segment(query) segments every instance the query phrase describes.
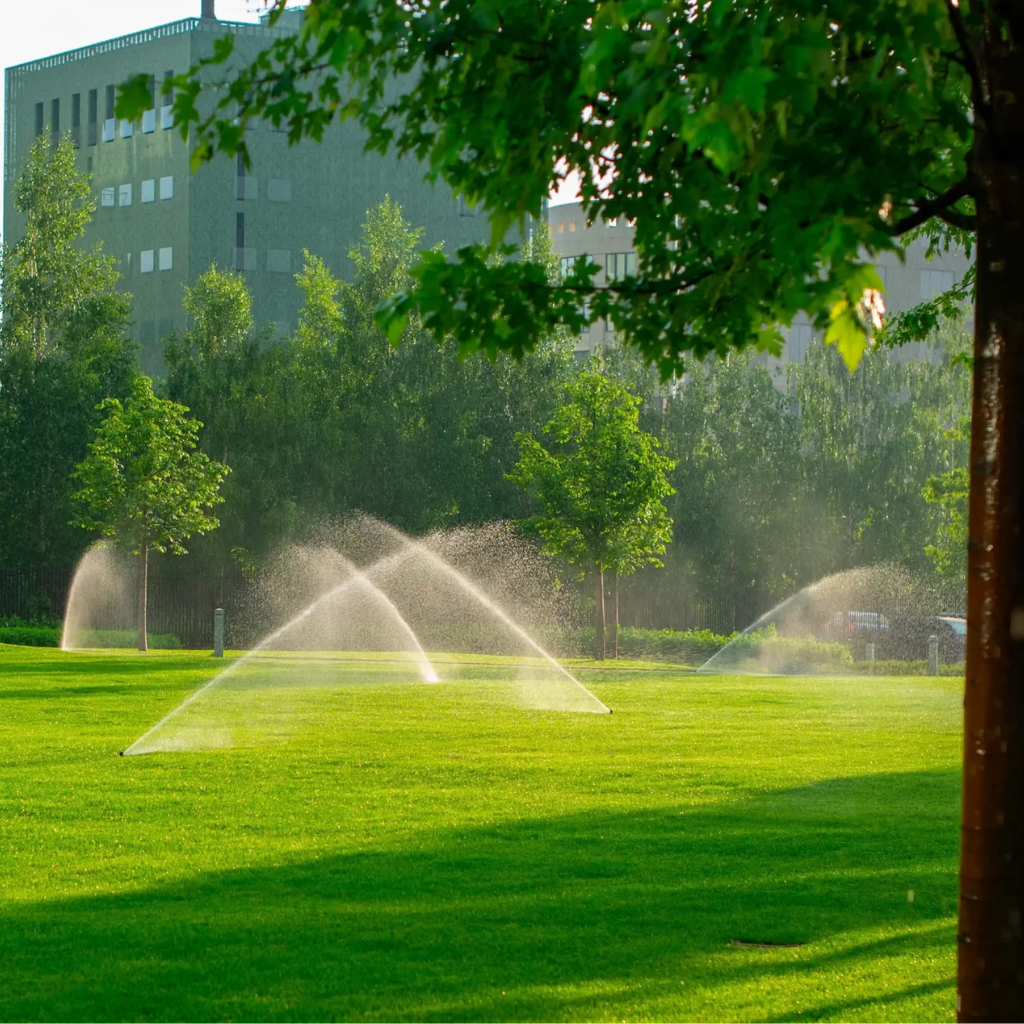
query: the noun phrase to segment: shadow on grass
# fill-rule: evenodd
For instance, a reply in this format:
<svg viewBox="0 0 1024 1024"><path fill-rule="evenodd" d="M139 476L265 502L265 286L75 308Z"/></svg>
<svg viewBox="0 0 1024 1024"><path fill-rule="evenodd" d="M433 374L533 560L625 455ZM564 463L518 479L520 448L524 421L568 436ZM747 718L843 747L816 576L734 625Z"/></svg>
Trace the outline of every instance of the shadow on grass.
<svg viewBox="0 0 1024 1024"><path fill-rule="evenodd" d="M952 770L863 776L762 795L693 812L586 813L438 832L419 848L381 849L215 873L136 892L21 905L0 911L0 1016L4 1019L545 1019L665 1016L686 1011L679 992L702 991L722 1015L812 1019L845 1014L889 1000L929 995L952 983L905 974L910 960L947 955L953 943L958 777ZM799 950L729 949L732 940L807 943ZM858 970L876 973L859 989L836 980ZM757 1004L759 987L775 982L783 990ZM878 963L906 957L889 975Z"/></svg>

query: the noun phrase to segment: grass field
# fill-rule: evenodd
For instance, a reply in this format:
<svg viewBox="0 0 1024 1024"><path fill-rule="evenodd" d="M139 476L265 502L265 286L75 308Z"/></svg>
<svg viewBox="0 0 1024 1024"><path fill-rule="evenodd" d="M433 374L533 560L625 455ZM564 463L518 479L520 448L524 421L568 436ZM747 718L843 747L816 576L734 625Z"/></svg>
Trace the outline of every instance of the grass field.
<svg viewBox="0 0 1024 1024"><path fill-rule="evenodd" d="M616 712L612 717L528 711L487 701L466 667L463 682L431 686L367 685L325 690L318 726L290 742L266 747L116 756L214 671L211 658L184 652L86 654L0 645L0 1019L580 1019L953 1020L961 683L954 679L707 677L639 670L585 672L587 685ZM797 948L734 946L731 941L798 944Z"/></svg>

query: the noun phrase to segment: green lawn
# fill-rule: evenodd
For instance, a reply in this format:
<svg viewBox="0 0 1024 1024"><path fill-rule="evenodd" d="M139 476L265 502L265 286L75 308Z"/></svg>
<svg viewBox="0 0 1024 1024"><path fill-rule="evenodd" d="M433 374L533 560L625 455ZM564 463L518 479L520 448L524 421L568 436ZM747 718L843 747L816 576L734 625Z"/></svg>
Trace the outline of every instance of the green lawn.
<svg viewBox="0 0 1024 1024"><path fill-rule="evenodd" d="M951 679L717 677L645 671L582 672L588 686L616 712L611 716L528 711L490 701L466 666L461 681L437 686L367 685L324 690L322 720L290 742L268 746L121 758L117 754L212 674L216 662L187 652L83 654L0 646L0 1013L2 1019L570 1019L953 1020L961 684ZM804 944L797 948L736 947L736 940Z"/></svg>

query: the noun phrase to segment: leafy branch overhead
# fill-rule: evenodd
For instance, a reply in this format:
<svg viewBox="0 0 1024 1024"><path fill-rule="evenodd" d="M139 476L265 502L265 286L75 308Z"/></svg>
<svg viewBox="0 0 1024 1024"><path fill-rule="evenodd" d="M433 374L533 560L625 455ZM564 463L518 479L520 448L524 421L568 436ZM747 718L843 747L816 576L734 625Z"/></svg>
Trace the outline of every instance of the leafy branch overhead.
<svg viewBox="0 0 1024 1024"><path fill-rule="evenodd" d="M724 0L699 5L681 0L455 0L376 5L348 0L311 0L300 31L280 36L251 63L238 65L227 34L209 57L169 83L179 130L195 141L195 165L222 151L247 155L245 131L262 119L287 129L290 141L319 138L335 119L354 119L366 130L368 150L413 155L492 218L492 243L460 249L453 264L427 254L413 275L413 284L379 314L398 333L413 307L437 335L455 330L463 343L490 351L528 351L549 328L606 318L668 376L686 356L751 347L776 352L783 342L778 328L803 309L855 365L873 328L873 311L861 299L883 288L871 265L884 251L902 252L900 234L934 220L971 230L974 186L967 169L975 70L958 8L941 0L766 0L742 5ZM566 282L543 281L526 263L491 260L514 223L541 216L543 199L571 171L580 174L587 217L635 219L638 275L597 285L595 264L579 267ZM117 115L133 117L152 102L140 79L121 90ZM286 0L275 0L269 21L277 22ZM205 87L223 76L220 92Z"/></svg>

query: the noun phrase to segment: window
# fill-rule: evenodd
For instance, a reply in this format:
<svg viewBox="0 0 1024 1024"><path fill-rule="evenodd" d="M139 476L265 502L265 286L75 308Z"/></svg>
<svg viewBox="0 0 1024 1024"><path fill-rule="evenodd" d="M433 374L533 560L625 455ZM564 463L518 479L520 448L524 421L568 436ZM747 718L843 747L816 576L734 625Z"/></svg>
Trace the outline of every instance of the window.
<svg viewBox="0 0 1024 1024"><path fill-rule="evenodd" d="M120 134L122 139L127 139L133 137L133 125L131 121L125 120L121 120L120 125Z"/></svg>
<svg viewBox="0 0 1024 1024"><path fill-rule="evenodd" d="M119 186L118 197L118 205L122 207L132 206L132 184L123 184Z"/></svg>
<svg viewBox="0 0 1024 1024"><path fill-rule="evenodd" d="M636 253L609 253L606 257L606 276L609 281L616 281L628 277L635 277L637 273Z"/></svg>
<svg viewBox="0 0 1024 1024"><path fill-rule="evenodd" d="M461 217L472 217L476 216L475 208L468 204L464 196L461 195L456 198L456 206L457 214Z"/></svg>
<svg viewBox="0 0 1024 1024"><path fill-rule="evenodd" d="M577 262L586 263L586 255L582 254L578 256L564 256L560 258L560 263L561 273L563 278L569 276L575 269Z"/></svg>
<svg viewBox="0 0 1024 1024"><path fill-rule="evenodd" d="M251 201L258 198L258 179L247 174L247 170L243 156L240 152L236 158L236 198L240 201L246 200Z"/></svg>
<svg viewBox="0 0 1024 1024"><path fill-rule="evenodd" d="M236 239L235 243L236 247L240 249L245 247L245 214L239 211L236 215Z"/></svg>
<svg viewBox="0 0 1024 1024"><path fill-rule="evenodd" d="M104 142L113 142L115 138L115 120L111 118L104 121L102 136Z"/></svg>
<svg viewBox="0 0 1024 1024"><path fill-rule="evenodd" d="M159 196L160 200L169 200L173 198L174 191L173 188L173 176L165 176L160 178L159 187Z"/></svg>
<svg viewBox="0 0 1024 1024"><path fill-rule="evenodd" d="M954 281L953 272L945 270L921 270L920 275L920 299L927 301L952 288Z"/></svg>
<svg viewBox="0 0 1024 1024"><path fill-rule="evenodd" d="M159 271L170 271L173 267L173 254L172 247L164 247L159 249L158 260Z"/></svg>
<svg viewBox="0 0 1024 1024"><path fill-rule="evenodd" d="M813 327L809 325L793 325L789 332L789 342L787 346L787 354L791 362L803 362L809 347L813 339Z"/></svg>
<svg viewBox="0 0 1024 1024"><path fill-rule="evenodd" d="M115 190L112 186L101 189L101 207L115 207Z"/></svg>
<svg viewBox="0 0 1024 1024"><path fill-rule="evenodd" d="M606 225L611 228L617 227L618 219L617 217L612 217L606 219Z"/></svg>
<svg viewBox="0 0 1024 1024"><path fill-rule="evenodd" d="M160 108L160 124L162 130L169 130L174 127L172 106L169 103Z"/></svg>
<svg viewBox="0 0 1024 1024"><path fill-rule="evenodd" d="M568 226L569 232L576 232L577 223L576 221L570 221Z"/></svg>
<svg viewBox="0 0 1024 1024"><path fill-rule="evenodd" d="M79 144L79 138L81 119L81 93L72 94L71 121L71 125L73 140L77 147Z"/></svg>
<svg viewBox="0 0 1024 1024"><path fill-rule="evenodd" d="M125 274L130 273L132 268L132 254L130 251L127 255L125 265Z"/></svg>
<svg viewBox="0 0 1024 1024"><path fill-rule="evenodd" d="M105 93L105 118L109 120L114 118L115 98L115 85L107 85Z"/></svg>
<svg viewBox="0 0 1024 1024"><path fill-rule="evenodd" d="M267 249L267 257L266 268L268 272L289 273L291 269L290 258L290 251L285 250Z"/></svg>
<svg viewBox="0 0 1024 1024"><path fill-rule="evenodd" d="M154 202L155 198L155 179L148 179L141 182L140 197L140 202L144 204Z"/></svg>
<svg viewBox="0 0 1024 1024"><path fill-rule="evenodd" d="M156 125L156 113L155 109L151 109L144 112L142 118L142 132L145 134L154 133Z"/></svg>
<svg viewBox="0 0 1024 1024"><path fill-rule="evenodd" d="M560 234L564 233L564 229L565 227L564 222L559 222L557 226L557 233Z"/></svg>
<svg viewBox="0 0 1024 1024"><path fill-rule="evenodd" d="M87 144L90 146L96 145L98 140L97 123L98 125L98 89L91 89L88 95L88 113Z"/></svg>
<svg viewBox="0 0 1024 1024"><path fill-rule="evenodd" d="M269 201L278 202L290 202L292 195L292 188L290 179L278 179L270 178L268 184L267 197Z"/></svg>
<svg viewBox="0 0 1024 1024"><path fill-rule="evenodd" d="M60 131L60 99L53 99L51 102L51 132L55 140L59 137Z"/></svg>
<svg viewBox="0 0 1024 1024"><path fill-rule="evenodd" d="M35 107L36 137L43 134L45 127L45 118L44 105L42 102L38 102Z"/></svg>
<svg viewBox="0 0 1024 1024"><path fill-rule="evenodd" d="M154 269L154 250L143 250L140 254L140 273L152 273Z"/></svg>

